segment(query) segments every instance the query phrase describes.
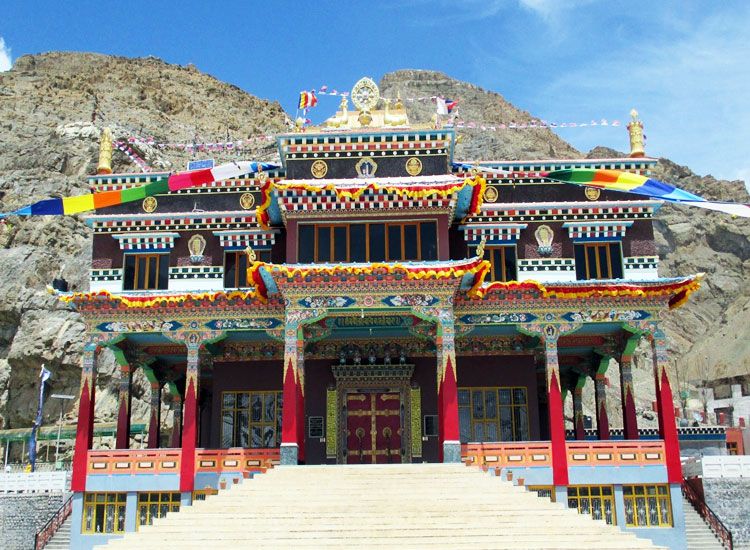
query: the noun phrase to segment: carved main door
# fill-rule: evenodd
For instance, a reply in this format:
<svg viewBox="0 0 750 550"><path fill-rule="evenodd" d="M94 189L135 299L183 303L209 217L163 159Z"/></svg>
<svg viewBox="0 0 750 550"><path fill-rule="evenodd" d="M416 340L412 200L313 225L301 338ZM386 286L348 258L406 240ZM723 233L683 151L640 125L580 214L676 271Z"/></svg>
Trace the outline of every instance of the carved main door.
<svg viewBox="0 0 750 550"><path fill-rule="evenodd" d="M397 392L346 392L346 417L347 422L346 443L346 460L348 464L381 464L402 462L401 395Z"/></svg>

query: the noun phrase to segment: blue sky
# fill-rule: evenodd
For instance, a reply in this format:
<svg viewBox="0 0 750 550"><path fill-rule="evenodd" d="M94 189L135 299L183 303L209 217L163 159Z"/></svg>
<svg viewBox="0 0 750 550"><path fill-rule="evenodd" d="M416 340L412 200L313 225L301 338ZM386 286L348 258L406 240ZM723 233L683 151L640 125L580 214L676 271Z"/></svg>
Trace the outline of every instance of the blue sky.
<svg viewBox="0 0 750 550"><path fill-rule="evenodd" d="M316 2L160 1L3 0L0 11L0 71L20 55L55 50L89 51L128 56L154 55L174 64L192 63L202 70L258 96L278 100L292 113L299 90L324 85L347 90L363 74L379 79L384 73L401 68L435 69L502 94L510 101L540 118L557 121L585 121L601 118L626 120L631 107L638 108L646 127L648 154L665 156L698 172L724 178L750 180L750 4L744 0L699 1L583 0L445 0ZM558 129L560 135L582 151L599 144L625 150L628 140L622 128ZM316 114L320 118L332 114L338 101L322 97Z"/></svg>

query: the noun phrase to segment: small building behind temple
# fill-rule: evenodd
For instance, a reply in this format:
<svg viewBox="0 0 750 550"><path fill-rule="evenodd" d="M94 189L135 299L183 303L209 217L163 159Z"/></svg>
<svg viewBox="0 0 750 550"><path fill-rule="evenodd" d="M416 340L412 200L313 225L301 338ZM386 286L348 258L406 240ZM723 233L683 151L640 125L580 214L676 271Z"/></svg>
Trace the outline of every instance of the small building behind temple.
<svg viewBox="0 0 750 550"><path fill-rule="evenodd" d="M499 469L573 507L665 546L684 547L680 459L663 317L699 287L699 276L660 278L652 223L661 203L636 195L559 183L544 177L549 171L576 168L610 169L646 175L656 162L643 151L642 126L635 113L629 127L632 153L628 158L475 162L454 160L455 130L450 124L411 125L400 98L384 99L372 79L362 79L324 125L278 136L279 168L109 207L85 218L93 233L90 292L62 295L87 323L72 487L74 547L89 548L273 465L456 462ZM103 347L113 350L121 368L116 451L91 448L97 354ZM659 426L657 438L639 437L631 372L634 349L645 337L652 345ZM147 449L130 449L130 379L137 368L147 374L153 394ZM88 177L92 191L133 189L166 176L158 173L112 174L105 154L96 175ZM585 439L581 394L586 383L596 391L596 440ZM168 388L176 420L168 438L159 437L162 388ZM606 400L622 400L622 432L611 438ZM620 365L622 394L606 393L607 367L613 357ZM574 423L567 439L562 403L570 394L574 405Z"/></svg>

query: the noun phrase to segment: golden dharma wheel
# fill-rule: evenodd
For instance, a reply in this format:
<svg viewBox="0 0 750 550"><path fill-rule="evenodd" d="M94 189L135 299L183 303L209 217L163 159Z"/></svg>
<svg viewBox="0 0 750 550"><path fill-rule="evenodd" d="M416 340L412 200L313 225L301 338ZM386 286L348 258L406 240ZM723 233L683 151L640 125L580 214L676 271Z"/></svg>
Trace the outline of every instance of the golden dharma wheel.
<svg viewBox="0 0 750 550"><path fill-rule="evenodd" d="M239 202L242 209L247 210L251 209L255 204L255 198L252 193L246 192L248 193L243 193L240 197Z"/></svg>
<svg viewBox="0 0 750 550"><path fill-rule="evenodd" d="M149 196L144 199L142 203L142 208L144 212L149 213L153 213L157 209L158 203L157 199L153 196Z"/></svg>
<svg viewBox="0 0 750 550"><path fill-rule="evenodd" d="M484 192L483 197L484 201L489 203L493 203L497 201L499 197L499 193L496 187L492 186L487 186Z"/></svg>
<svg viewBox="0 0 750 550"><path fill-rule="evenodd" d="M422 171L423 167L422 163L419 159L415 157L411 157L406 161L405 166L407 173L412 176L418 176Z"/></svg>
<svg viewBox="0 0 750 550"><path fill-rule="evenodd" d="M312 176L318 179L323 177L327 174L328 168L327 163L322 160L315 160L311 166L311 172Z"/></svg>
<svg viewBox="0 0 750 550"><path fill-rule="evenodd" d="M600 189L591 187L586 187L584 192L587 199L591 201L595 201L599 199L601 193Z"/></svg>

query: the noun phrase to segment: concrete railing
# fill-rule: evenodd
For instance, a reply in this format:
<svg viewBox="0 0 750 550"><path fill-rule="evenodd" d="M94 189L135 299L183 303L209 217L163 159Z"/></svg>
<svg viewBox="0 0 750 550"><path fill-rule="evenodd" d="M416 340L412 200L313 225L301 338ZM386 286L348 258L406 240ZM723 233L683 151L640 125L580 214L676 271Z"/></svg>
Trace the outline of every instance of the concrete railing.
<svg viewBox="0 0 750 550"><path fill-rule="evenodd" d="M706 456L686 462L683 467L684 477L702 477L706 479L725 478L750 478L750 455L733 456L729 455L727 456Z"/></svg>
<svg viewBox="0 0 750 550"><path fill-rule="evenodd" d="M26 493L33 492L62 492L67 490L67 481L68 473L63 471L58 472L1 473L0 475L0 492L22 492Z"/></svg>

